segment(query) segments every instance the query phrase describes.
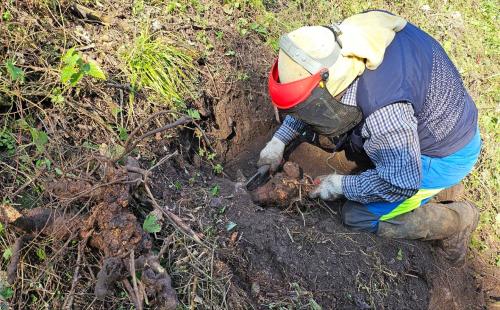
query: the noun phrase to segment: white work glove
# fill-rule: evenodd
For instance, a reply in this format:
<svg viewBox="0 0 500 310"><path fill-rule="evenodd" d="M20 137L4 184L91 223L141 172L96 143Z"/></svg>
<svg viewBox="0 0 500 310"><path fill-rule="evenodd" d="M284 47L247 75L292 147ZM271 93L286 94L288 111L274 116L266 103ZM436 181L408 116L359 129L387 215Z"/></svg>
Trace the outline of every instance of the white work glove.
<svg viewBox="0 0 500 310"><path fill-rule="evenodd" d="M285 145L282 141L275 137L273 137L260 152L260 156L259 160L257 164L259 168L260 167L266 165L270 165L270 171L273 172L277 169L281 162L283 158L284 148L285 150Z"/></svg>
<svg viewBox="0 0 500 310"><path fill-rule="evenodd" d="M342 185L342 175L334 174L329 175L321 176L316 179L315 183L319 182L319 184L314 190L309 193L309 198L315 198L319 197L323 200L330 201L337 200L343 196Z"/></svg>

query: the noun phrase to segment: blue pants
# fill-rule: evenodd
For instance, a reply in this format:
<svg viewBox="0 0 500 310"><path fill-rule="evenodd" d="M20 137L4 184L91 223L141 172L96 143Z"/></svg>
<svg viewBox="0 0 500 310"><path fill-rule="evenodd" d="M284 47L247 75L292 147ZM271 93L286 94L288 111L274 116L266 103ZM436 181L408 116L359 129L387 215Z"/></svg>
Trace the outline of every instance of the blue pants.
<svg viewBox="0 0 500 310"><path fill-rule="evenodd" d="M364 204L352 201L347 201L342 208L342 220L345 225L356 230L373 232L377 231L379 221L388 221L397 216L411 211L428 202L431 198L442 190L457 184L466 176L470 173L473 167L477 161L480 153L481 145L480 133L478 128L475 135L468 144L458 151L448 156L441 158L433 158L425 155L421 155L422 167L422 182L419 191L413 196L402 201L392 202L383 201Z"/></svg>

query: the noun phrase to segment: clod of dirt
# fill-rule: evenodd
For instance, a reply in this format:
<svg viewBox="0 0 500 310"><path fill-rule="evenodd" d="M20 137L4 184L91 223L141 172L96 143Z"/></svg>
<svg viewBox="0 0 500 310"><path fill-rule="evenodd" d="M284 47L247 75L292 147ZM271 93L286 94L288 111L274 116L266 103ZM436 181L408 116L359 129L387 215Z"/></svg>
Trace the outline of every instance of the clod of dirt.
<svg viewBox="0 0 500 310"><path fill-rule="evenodd" d="M171 279L165 269L160 265L158 256L152 255L143 255L136 260L136 268L138 271L142 271L142 275L141 279L144 283L146 287L146 294L150 297L155 297L156 306L161 307L161 309L169 310L173 310L177 308L178 302L176 293L171 284Z"/></svg>
<svg viewBox="0 0 500 310"><path fill-rule="evenodd" d="M116 257L109 257L104 259L101 270L97 273L97 282L94 291L95 296L100 299L104 299L107 295L108 296L113 288L115 283L122 278L125 270L123 263L121 259Z"/></svg>
<svg viewBox="0 0 500 310"><path fill-rule="evenodd" d="M313 183L307 178L303 178L301 169L298 164L291 162L286 162L283 167L283 172L276 173L266 184L258 188L251 193L252 200L259 205L268 206L288 207L293 202L298 200L302 196L306 195L312 189Z"/></svg>
<svg viewBox="0 0 500 310"><path fill-rule="evenodd" d="M106 204L108 203L101 203L95 207L91 216L87 221L85 229L82 231L82 235L93 230L90 241L90 245L95 248L99 249L104 252L105 256L110 257L122 257L128 254L132 249L137 253L141 253L149 251L152 245L149 237L142 229L135 216L126 209L116 203Z"/></svg>
<svg viewBox="0 0 500 310"><path fill-rule="evenodd" d="M50 192L58 197L63 198L72 198L78 194L82 195L82 193L90 192L92 188L91 183L84 181L64 180L60 180L62 181L48 183L45 187L49 193ZM85 195L85 199L86 197L89 195Z"/></svg>

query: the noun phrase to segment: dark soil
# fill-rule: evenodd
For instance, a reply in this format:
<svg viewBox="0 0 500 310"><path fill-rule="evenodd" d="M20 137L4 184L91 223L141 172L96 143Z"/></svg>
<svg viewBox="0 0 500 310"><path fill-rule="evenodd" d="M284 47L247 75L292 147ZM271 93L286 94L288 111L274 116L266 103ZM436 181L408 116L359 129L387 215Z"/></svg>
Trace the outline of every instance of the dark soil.
<svg viewBox="0 0 500 310"><path fill-rule="evenodd" d="M368 309L372 308L391 309L481 309L484 303L480 296L469 268L453 268L434 254L428 243L383 239L371 234L354 232L343 227L339 220L337 206L322 207L318 205L300 212L285 211L274 208L264 209L251 203L249 196L240 189L235 192L233 183L221 180L222 190L221 196L234 196L228 200L227 219L237 224L234 230L239 234L235 246L221 249L220 256L230 267L234 274L233 283L248 292L251 297L249 303L258 309L274 306L288 306L310 308L316 302L325 309Z"/></svg>
<svg viewBox="0 0 500 310"><path fill-rule="evenodd" d="M189 189L184 187L181 196L195 204L201 188L211 184L218 184L221 192L215 197L209 198L209 203L197 213L201 221L199 229L210 226L215 227L218 243L214 264L215 276L230 278L230 284L227 298L230 309L317 309L316 304L325 309L485 309L481 288L469 266L455 268L449 265L429 243L415 241L384 239L371 234L351 231L341 224L339 214L339 202L324 206L308 200L299 208L282 209L274 207L263 208L254 204L249 193L244 190L242 182L234 182L228 179L213 178L202 172L200 181ZM175 189L166 187L161 179L177 177L187 187L189 175L185 171L198 171L180 158L170 166L165 166L155 175L157 195L163 196L165 200L176 199ZM247 159L242 164L243 170L251 169ZM227 225L232 223L236 224L233 229Z"/></svg>

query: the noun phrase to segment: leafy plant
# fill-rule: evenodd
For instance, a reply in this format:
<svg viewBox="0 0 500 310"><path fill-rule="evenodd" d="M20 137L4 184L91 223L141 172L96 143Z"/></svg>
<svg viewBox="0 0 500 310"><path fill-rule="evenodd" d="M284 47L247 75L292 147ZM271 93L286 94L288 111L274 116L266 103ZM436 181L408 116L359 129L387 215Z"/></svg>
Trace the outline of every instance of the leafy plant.
<svg viewBox="0 0 500 310"><path fill-rule="evenodd" d="M143 12L144 10L144 0L134 0L133 3L132 7L132 11L133 15L137 15Z"/></svg>
<svg viewBox="0 0 500 310"><path fill-rule="evenodd" d="M128 133L126 128L121 126L118 126L118 135L121 141L126 141L128 138Z"/></svg>
<svg viewBox="0 0 500 310"><path fill-rule="evenodd" d="M213 166L213 171L217 174L218 174L222 173L223 169L223 166L221 164L217 164Z"/></svg>
<svg viewBox="0 0 500 310"><path fill-rule="evenodd" d="M213 195L211 196L218 196L220 192L220 188L219 185L215 185L210 189L210 193Z"/></svg>
<svg viewBox="0 0 500 310"><path fill-rule="evenodd" d="M10 59L5 62L5 66L8 73L12 81L18 81L22 83L25 81L24 71L20 68L16 66L15 66L14 62Z"/></svg>
<svg viewBox="0 0 500 310"><path fill-rule="evenodd" d="M15 151L16 141L9 129L3 129L0 133L0 149L4 147L7 151L7 154L12 155L13 155Z"/></svg>
<svg viewBox="0 0 500 310"><path fill-rule="evenodd" d="M145 232L152 233L156 233L161 231L161 226L158 222L158 220L155 215L151 214L149 214L146 218L143 224L143 229Z"/></svg>
<svg viewBox="0 0 500 310"><path fill-rule="evenodd" d="M41 159L36 160L35 165L38 168L40 168L44 167L48 169L46 170L50 170L51 168L51 161L49 159L45 158L41 158Z"/></svg>
<svg viewBox="0 0 500 310"><path fill-rule="evenodd" d="M40 131L35 128L30 128L29 130L31 134L32 138L32 141L36 147L38 153L43 153L45 149L45 146L48 142L48 137L46 133L42 131Z"/></svg>
<svg viewBox="0 0 500 310"><path fill-rule="evenodd" d="M82 55L73 48L71 48L62 56L62 61L65 65L61 68L60 79L63 84L68 84L73 87L85 76L90 76L99 79L105 80L106 78L105 74L95 61L90 59L87 61L83 60Z"/></svg>
<svg viewBox="0 0 500 310"><path fill-rule="evenodd" d="M10 21L12 19L12 15L10 11L9 10L5 10L2 15L2 20L6 22Z"/></svg>
<svg viewBox="0 0 500 310"><path fill-rule="evenodd" d="M250 29L251 29L257 33L263 36L267 36L268 35L268 31L266 27L264 25L257 23L254 22L250 24Z"/></svg>
<svg viewBox="0 0 500 310"><path fill-rule="evenodd" d="M41 248L37 248L36 253L37 257L41 260L45 260L47 256L46 255L45 249L40 247Z"/></svg>
<svg viewBox="0 0 500 310"><path fill-rule="evenodd" d="M50 98L52 103L56 105L60 105L64 103L65 100L63 95L62 92L61 88L57 87L51 91L51 93Z"/></svg>
<svg viewBox="0 0 500 310"><path fill-rule="evenodd" d="M10 287L3 287L0 291L0 296L5 300L7 300L11 298L14 294L14 290Z"/></svg>
<svg viewBox="0 0 500 310"><path fill-rule="evenodd" d="M248 32L248 27L247 29L248 24L248 20L245 18L239 18L237 22L237 27L236 27L238 31L241 36L245 36Z"/></svg>
<svg viewBox="0 0 500 310"><path fill-rule="evenodd" d="M174 183L174 188L175 186L176 190L181 190L182 188L182 183L180 181L176 180Z"/></svg>
<svg viewBox="0 0 500 310"><path fill-rule="evenodd" d="M11 248L10 247L5 249L2 256L4 260L8 261L11 257L13 253Z"/></svg>
<svg viewBox="0 0 500 310"><path fill-rule="evenodd" d="M309 301L309 306L310 308L308 309L315 310L322 310L323 308L312 298L310 298Z"/></svg>
<svg viewBox="0 0 500 310"><path fill-rule="evenodd" d="M213 160L215 158L216 154L217 153L208 152L207 155L207 159L209 160Z"/></svg>

